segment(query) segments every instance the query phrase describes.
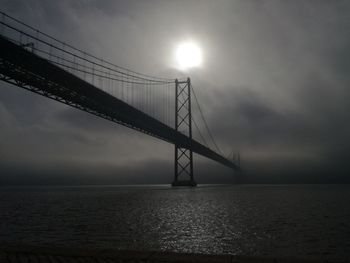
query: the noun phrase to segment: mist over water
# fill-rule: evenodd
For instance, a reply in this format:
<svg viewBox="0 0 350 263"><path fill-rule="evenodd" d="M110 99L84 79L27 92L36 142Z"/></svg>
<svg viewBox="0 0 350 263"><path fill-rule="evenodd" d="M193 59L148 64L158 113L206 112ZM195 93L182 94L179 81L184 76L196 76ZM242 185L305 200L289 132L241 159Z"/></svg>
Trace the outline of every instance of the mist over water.
<svg viewBox="0 0 350 263"><path fill-rule="evenodd" d="M348 205L350 201L350 186L330 185L239 185L232 186L202 185L196 188L173 189L167 185L146 186L102 186L78 187L0 187L0 243L56 247L98 248L154 250L219 254L278 256L286 257L344 259L350 257L350 210Z"/></svg>

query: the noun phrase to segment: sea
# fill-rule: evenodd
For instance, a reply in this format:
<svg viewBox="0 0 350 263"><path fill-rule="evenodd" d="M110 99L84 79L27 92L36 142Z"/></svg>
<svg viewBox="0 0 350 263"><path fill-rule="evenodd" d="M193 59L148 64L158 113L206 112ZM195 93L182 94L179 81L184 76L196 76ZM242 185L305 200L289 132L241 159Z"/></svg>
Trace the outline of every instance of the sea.
<svg viewBox="0 0 350 263"><path fill-rule="evenodd" d="M194 188L173 188L168 185L144 185L142 186L78 186L0 187L0 244L37 246L44 247L73 248L121 249L151 251L167 251L212 254L222 254L293 258L342 260L350 258L350 186L346 185L200 185Z"/></svg>

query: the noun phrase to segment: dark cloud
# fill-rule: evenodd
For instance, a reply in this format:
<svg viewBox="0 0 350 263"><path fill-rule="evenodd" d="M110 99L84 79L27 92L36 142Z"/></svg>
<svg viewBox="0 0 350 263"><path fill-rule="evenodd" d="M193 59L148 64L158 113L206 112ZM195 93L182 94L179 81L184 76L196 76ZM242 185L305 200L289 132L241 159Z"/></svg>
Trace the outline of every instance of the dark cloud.
<svg viewBox="0 0 350 263"><path fill-rule="evenodd" d="M350 62L349 43L350 5L348 1L230 1L226 0L212 1L47 1L43 0L25 1L0 1L3 11L80 48L124 66L152 75L191 77L195 89L215 138L226 153L241 151L244 174L232 177L231 171L197 156L195 166L196 176L200 182L225 182L294 183L349 182L347 157L349 153L349 102ZM173 146L128 129L11 86L0 83L0 179L3 184L56 184L169 183L172 179ZM186 73L177 72L171 66L171 52L178 41L189 38L196 40L203 46L205 63L202 68ZM200 126L198 109L194 108L194 113Z"/></svg>

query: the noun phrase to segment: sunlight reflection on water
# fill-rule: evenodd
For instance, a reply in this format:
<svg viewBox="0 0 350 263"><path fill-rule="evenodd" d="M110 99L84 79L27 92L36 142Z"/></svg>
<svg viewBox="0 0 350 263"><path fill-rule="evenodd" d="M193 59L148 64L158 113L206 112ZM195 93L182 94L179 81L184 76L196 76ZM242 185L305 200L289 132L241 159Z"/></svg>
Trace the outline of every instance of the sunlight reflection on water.
<svg viewBox="0 0 350 263"><path fill-rule="evenodd" d="M0 188L0 242L36 245L134 249L208 253L223 254L221 253L252 255L318 257L345 258L350 256L350 224L350 212L348 205L350 198L349 186L336 186L203 186L195 188L174 189L167 186L119 187L50 187Z"/></svg>

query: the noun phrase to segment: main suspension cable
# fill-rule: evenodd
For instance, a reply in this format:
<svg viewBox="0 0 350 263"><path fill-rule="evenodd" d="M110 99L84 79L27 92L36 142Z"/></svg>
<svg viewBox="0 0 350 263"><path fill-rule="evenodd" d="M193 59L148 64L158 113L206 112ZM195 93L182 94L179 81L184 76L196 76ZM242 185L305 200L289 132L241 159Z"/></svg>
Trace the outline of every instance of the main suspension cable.
<svg viewBox="0 0 350 263"><path fill-rule="evenodd" d="M207 122L205 118L202 110L198 101L198 99L196 95L195 91L192 84L191 83L191 88L193 92L195 100L196 103L199 110L200 114L205 126L208 133L215 147L220 154L223 155L222 151L221 150L216 143L208 126Z"/></svg>
<svg viewBox="0 0 350 263"><path fill-rule="evenodd" d="M39 34L62 45L75 51L79 52L85 56L87 56L98 61L102 61L104 63L119 69L119 70L109 68L102 65L98 65L111 70L112 70L121 74L129 75L130 77L157 82L158 81L162 82L163 81L174 81L173 79L156 77L149 75L137 72L114 64L108 61L99 58L84 51L64 42L57 39L24 23L17 19L8 15L4 12L0 11L3 17L7 17L11 20L35 32L37 36L34 36L23 31L13 27L2 21L0 21L2 25L7 27L31 38L36 41L39 41L44 44L54 48L65 53L75 56L81 59L91 63L98 64L98 63L92 61L53 45L43 40L38 37ZM119 71L121 70L126 71L126 72Z"/></svg>

